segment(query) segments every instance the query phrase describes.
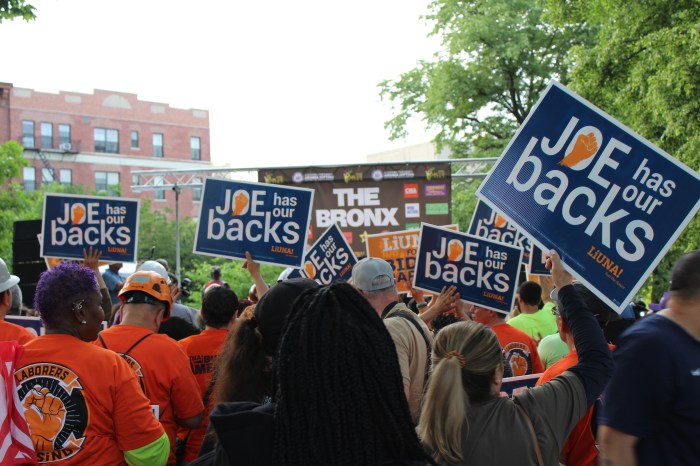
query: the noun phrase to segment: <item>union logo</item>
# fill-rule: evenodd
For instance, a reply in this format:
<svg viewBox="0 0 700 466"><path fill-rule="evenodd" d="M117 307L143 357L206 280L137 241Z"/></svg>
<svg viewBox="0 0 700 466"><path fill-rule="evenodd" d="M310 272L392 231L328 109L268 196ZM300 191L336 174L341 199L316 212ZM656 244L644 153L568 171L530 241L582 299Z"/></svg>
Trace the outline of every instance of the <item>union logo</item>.
<svg viewBox="0 0 700 466"><path fill-rule="evenodd" d="M18 386L18 393L30 431L32 441L40 463L59 461L75 456L80 451L84 441L89 417L88 409L83 393L83 388L76 374L66 367L52 363L37 363L18 369L15 373Z"/></svg>
<svg viewBox="0 0 700 466"><path fill-rule="evenodd" d="M520 342L510 342L503 347L507 362L511 369L513 376L523 376L532 373L531 355L528 346Z"/></svg>

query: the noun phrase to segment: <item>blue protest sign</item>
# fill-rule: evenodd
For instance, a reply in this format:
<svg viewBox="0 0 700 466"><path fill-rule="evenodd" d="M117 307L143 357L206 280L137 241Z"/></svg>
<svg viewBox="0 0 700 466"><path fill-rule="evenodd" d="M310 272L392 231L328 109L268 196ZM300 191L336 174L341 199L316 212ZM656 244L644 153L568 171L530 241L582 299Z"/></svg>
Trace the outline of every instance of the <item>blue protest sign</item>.
<svg viewBox="0 0 700 466"><path fill-rule="evenodd" d="M43 326L39 317L27 316L7 315L5 318L6 321L25 328L37 336L45 335L45 329Z"/></svg>
<svg viewBox="0 0 700 466"><path fill-rule="evenodd" d="M83 249L96 248L102 252L100 261L109 262L135 262L137 248L139 199L133 199L46 193L44 201L41 248L41 256L65 259L83 259Z"/></svg>
<svg viewBox="0 0 700 466"><path fill-rule="evenodd" d="M535 387L537 381L543 374L530 374L528 375L504 378L502 381L501 390L501 394L510 398L527 389Z"/></svg>
<svg viewBox="0 0 700 466"><path fill-rule="evenodd" d="M698 174L585 100L558 83L551 82L477 192L477 196L518 226L541 249L558 251L567 269L618 312L622 311L700 207L700 178Z"/></svg>
<svg viewBox="0 0 700 466"><path fill-rule="evenodd" d="M452 285L456 286L462 300L497 311L507 313L513 309L522 254L522 249L506 244L427 224L422 223L414 277L414 287L438 293L446 286Z"/></svg>
<svg viewBox="0 0 700 466"><path fill-rule="evenodd" d="M353 267L357 262L356 257L347 242L345 237L337 224L333 224L323 233L307 252L304 259L304 267L299 271L304 277L313 279L321 285L326 285L337 280L348 280L351 276Z"/></svg>
<svg viewBox="0 0 700 466"><path fill-rule="evenodd" d="M527 273L530 275L543 276L548 276L552 274L545 266L546 262L546 258L544 252L539 248L533 245L530 256L530 261L528 265Z"/></svg>
<svg viewBox="0 0 700 466"><path fill-rule="evenodd" d="M4 317L6 321L25 328L35 335L37 336L41 336L45 334L45 328L42 323L40 317L30 316L26 316L8 315ZM106 321L102 321L101 326L102 331L108 327Z"/></svg>
<svg viewBox="0 0 700 466"><path fill-rule="evenodd" d="M249 251L256 262L300 268L302 263L313 198L313 190L309 189L250 182L234 181L207 177L205 181L197 232L194 245L194 253L236 259L245 259L245 252Z"/></svg>
<svg viewBox="0 0 700 466"><path fill-rule="evenodd" d="M527 265L530 261L530 256L531 244L524 234L518 230L516 226L509 222L486 204L482 202L478 202L469 226L468 233L477 236L513 245L523 249L523 255L522 262Z"/></svg>

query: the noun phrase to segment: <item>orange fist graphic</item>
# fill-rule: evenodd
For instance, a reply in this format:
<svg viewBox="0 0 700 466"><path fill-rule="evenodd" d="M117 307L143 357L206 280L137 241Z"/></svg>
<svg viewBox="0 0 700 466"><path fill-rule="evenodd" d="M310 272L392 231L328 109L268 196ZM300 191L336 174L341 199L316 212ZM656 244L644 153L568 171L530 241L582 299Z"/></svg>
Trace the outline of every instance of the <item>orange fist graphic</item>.
<svg viewBox="0 0 700 466"><path fill-rule="evenodd" d="M459 240L454 239L449 242L448 247L448 261L456 261L461 259L464 249L464 247Z"/></svg>
<svg viewBox="0 0 700 466"><path fill-rule="evenodd" d="M241 191L238 195L235 196L235 205L232 212L233 216L240 215L245 212L249 203L249 197L246 193Z"/></svg>
<svg viewBox="0 0 700 466"><path fill-rule="evenodd" d="M312 263L310 262L306 262L304 266L305 268L305 272L308 277L309 278L313 279L315 276L315 269Z"/></svg>
<svg viewBox="0 0 700 466"><path fill-rule="evenodd" d="M510 359L510 364L513 376L519 376L526 375L528 365L527 361L524 357L517 353L514 353Z"/></svg>
<svg viewBox="0 0 700 466"><path fill-rule="evenodd" d="M496 223L494 223L497 228L501 228L505 226L507 222L506 221L501 215L497 215L495 222Z"/></svg>
<svg viewBox="0 0 700 466"><path fill-rule="evenodd" d="M80 204L76 204L71 207L72 224L74 225L81 224L86 212L85 208Z"/></svg>
<svg viewBox="0 0 700 466"><path fill-rule="evenodd" d="M559 164L570 168L573 167L582 161L592 157L598 151L598 143L594 133L589 133L587 134L580 134L577 139L571 152L565 156Z"/></svg>
<svg viewBox="0 0 700 466"><path fill-rule="evenodd" d="M66 411L63 402L58 398L50 394L48 388L42 388L37 384L26 396L22 403L25 410L25 417L29 425L33 443L36 451L50 451L54 450L53 442L63 426L66 416Z"/></svg>

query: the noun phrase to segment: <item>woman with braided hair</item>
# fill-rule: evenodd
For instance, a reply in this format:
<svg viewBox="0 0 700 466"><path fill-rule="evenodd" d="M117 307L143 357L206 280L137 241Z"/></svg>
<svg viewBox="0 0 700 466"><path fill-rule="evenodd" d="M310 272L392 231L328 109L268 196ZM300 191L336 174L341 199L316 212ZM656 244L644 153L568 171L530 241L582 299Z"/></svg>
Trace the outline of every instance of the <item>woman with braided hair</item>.
<svg viewBox="0 0 700 466"><path fill-rule="evenodd" d="M316 291L308 291L297 301L288 318L277 357L275 374L276 388L274 402L265 406L249 403L218 404L210 418L220 439L215 464L258 465L425 465L429 460L417 437L403 389L403 384L393 341L376 312L351 285L337 282Z"/></svg>
<svg viewBox="0 0 700 466"><path fill-rule="evenodd" d="M599 396L611 375L613 367L611 354L595 318L572 285L572 277L564 270L556 253L552 251L548 263L558 292L559 306L572 331L580 362L561 375L538 387L516 394L512 399L499 397L504 369L502 352L497 337L489 328L474 322L462 322L445 327L436 336L433 352L433 371L423 402L418 433L424 445L440 465L515 464L527 466L559 464L559 453L571 430Z"/></svg>

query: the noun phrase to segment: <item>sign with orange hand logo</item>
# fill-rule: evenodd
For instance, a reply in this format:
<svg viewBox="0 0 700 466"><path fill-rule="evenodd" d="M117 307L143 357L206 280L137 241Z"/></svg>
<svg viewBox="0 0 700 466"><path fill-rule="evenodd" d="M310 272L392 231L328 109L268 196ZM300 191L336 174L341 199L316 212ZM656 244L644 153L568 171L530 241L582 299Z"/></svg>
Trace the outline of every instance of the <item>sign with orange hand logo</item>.
<svg viewBox="0 0 700 466"><path fill-rule="evenodd" d="M382 233L373 235L367 235L366 240L367 256L370 257L380 258L388 262L392 266L395 276L395 283L399 293L409 292L413 284L414 271L420 231L416 229ZM456 231L458 225L451 225L446 228Z"/></svg>
<svg viewBox="0 0 700 466"><path fill-rule="evenodd" d="M135 262L137 248L139 200L122 198L60 194L45 194L41 240L41 256L52 260L63 259L83 259L83 250L92 247L101 251L101 260L107 262Z"/></svg>
<svg viewBox="0 0 700 466"><path fill-rule="evenodd" d="M517 227L510 223L501 215L483 202L478 202L476 208L472 217L468 232L470 234L513 245L523 249L523 263L528 264L530 260L531 243L526 237Z"/></svg>
<svg viewBox="0 0 700 466"><path fill-rule="evenodd" d="M326 285L337 280L348 280L351 276L353 266L358 262L344 235L338 226L334 224L327 229L318 239L306 253L304 261L304 266L301 270L301 275L307 278L313 279L321 285Z"/></svg>
<svg viewBox="0 0 700 466"><path fill-rule="evenodd" d="M526 234L541 251L557 250L566 268L608 305L621 312L700 208L700 175L616 120L554 80L548 86L477 192L478 197Z"/></svg>
<svg viewBox="0 0 700 466"><path fill-rule="evenodd" d="M514 246L423 223L421 227L414 276L414 287L432 292L439 293L446 286L453 285L457 287L460 297L464 301L506 314L512 310L517 289L522 250Z"/></svg>
<svg viewBox="0 0 700 466"><path fill-rule="evenodd" d="M235 181L207 177L205 181L198 227L194 245L194 252L199 254L240 259L244 260L246 251L250 252L254 260L258 262L297 268L302 267L303 256L313 200L313 190L304 188L290 187L270 184Z"/></svg>

